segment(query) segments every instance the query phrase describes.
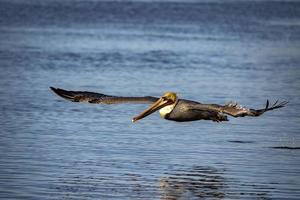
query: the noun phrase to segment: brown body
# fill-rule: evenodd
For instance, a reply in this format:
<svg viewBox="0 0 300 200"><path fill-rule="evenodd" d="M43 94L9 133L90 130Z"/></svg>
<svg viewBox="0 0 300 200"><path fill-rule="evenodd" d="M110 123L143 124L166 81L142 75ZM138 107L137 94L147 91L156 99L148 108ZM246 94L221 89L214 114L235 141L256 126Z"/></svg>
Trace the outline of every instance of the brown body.
<svg viewBox="0 0 300 200"><path fill-rule="evenodd" d="M188 100L180 99L179 99L176 105L173 110L169 113L165 115L164 119L180 122L190 121L201 120L211 120L220 122L221 121L228 121L227 116L221 113L217 108L213 109L209 109L208 105Z"/></svg>

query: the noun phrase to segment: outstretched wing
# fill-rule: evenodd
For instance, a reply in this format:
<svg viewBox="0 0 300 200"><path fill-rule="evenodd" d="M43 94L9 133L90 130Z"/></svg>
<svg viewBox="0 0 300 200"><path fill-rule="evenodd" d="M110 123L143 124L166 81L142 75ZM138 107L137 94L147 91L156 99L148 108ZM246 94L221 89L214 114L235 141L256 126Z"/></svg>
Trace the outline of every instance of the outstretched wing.
<svg viewBox="0 0 300 200"><path fill-rule="evenodd" d="M236 103L230 103L220 107L221 111L221 112L225 113L234 117L255 116L259 116L268 111L284 107L288 102L287 101L283 101L279 103L278 99L273 105L269 107L269 100L267 100L265 108L261 109L251 109L245 108Z"/></svg>
<svg viewBox="0 0 300 200"><path fill-rule="evenodd" d="M284 107L288 102L287 101L283 101L279 103L278 104L278 100L271 106L269 108L269 101L268 99L265 108L261 109L251 109L243 107L236 103L230 103L223 106L214 104L207 105L208 107L208 108L219 111L219 112L224 113L230 115L234 117L238 117L251 116L256 117L261 115L266 112L270 110L273 110Z"/></svg>
<svg viewBox="0 0 300 200"><path fill-rule="evenodd" d="M158 98L150 96L140 97L124 97L107 95L99 93L83 91L69 91L58 88L56 88L50 87L51 90L59 96L65 99L75 102L84 102L98 104L109 104L130 103L140 103L149 104L154 102L158 100Z"/></svg>

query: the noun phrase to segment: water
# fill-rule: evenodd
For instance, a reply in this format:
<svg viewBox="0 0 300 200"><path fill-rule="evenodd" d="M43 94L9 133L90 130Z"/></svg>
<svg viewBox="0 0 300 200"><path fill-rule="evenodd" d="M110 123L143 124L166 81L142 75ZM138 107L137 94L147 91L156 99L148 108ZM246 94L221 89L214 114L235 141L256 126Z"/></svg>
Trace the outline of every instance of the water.
<svg viewBox="0 0 300 200"><path fill-rule="evenodd" d="M300 113L300 3L296 2L200 2L193 2L107 1L29 1L2 1L0 3L0 110L0 199L7 199L300 199L300 193L300 124ZM131 118L145 109L148 105L94 105L70 103L50 93L49 86L59 87L72 90L89 90L107 94L130 96L147 95L160 96L166 91L177 91L181 97L207 103L223 103L234 100L253 108L263 107L267 98L273 101L277 99L289 101L288 107L267 113L258 118L230 118L230 122L220 123L202 121L179 123L160 119L156 113L135 124L131 124Z"/></svg>

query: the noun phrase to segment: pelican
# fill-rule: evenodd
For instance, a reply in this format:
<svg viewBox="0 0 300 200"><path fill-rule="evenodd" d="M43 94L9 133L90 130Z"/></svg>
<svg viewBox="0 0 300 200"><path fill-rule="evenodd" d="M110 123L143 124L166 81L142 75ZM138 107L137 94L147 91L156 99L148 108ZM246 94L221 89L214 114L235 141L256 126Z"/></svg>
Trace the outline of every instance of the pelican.
<svg viewBox="0 0 300 200"><path fill-rule="evenodd" d="M269 100L267 100L265 108L259 109L251 109L243 107L236 103L229 103L224 105L212 104L205 104L194 101L182 99L178 98L177 94L173 92L167 92L159 98L150 96L138 97L127 97L106 95L99 93L84 91L69 91L58 88L50 87L51 90L59 96L67 100L75 102L85 102L95 104L108 104L131 103L138 103L151 104L149 108L148 108L132 119L132 122L136 122L159 110L160 116L165 119L179 122L183 122L199 120L211 120L217 122L228 121L227 115L234 117L241 117L248 116L257 117L268 111L283 107L289 102L285 101L280 102L277 100L273 105L269 107Z"/></svg>

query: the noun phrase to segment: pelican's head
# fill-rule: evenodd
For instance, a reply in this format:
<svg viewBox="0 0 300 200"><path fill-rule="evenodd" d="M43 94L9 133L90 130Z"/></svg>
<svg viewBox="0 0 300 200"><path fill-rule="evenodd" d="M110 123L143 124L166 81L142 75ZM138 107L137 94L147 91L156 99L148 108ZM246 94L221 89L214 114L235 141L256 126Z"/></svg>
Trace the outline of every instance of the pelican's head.
<svg viewBox="0 0 300 200"><path fill-rule="evenodd" d="M171 112L175 106L177 102L177 98L178 100L176 93L172 92L167 92L161 97L147 109L141 113L137 116L132 119L133 122L135 122L153 113L158 110L160 110L160 115L163 117L167 114Z"/></svg>

